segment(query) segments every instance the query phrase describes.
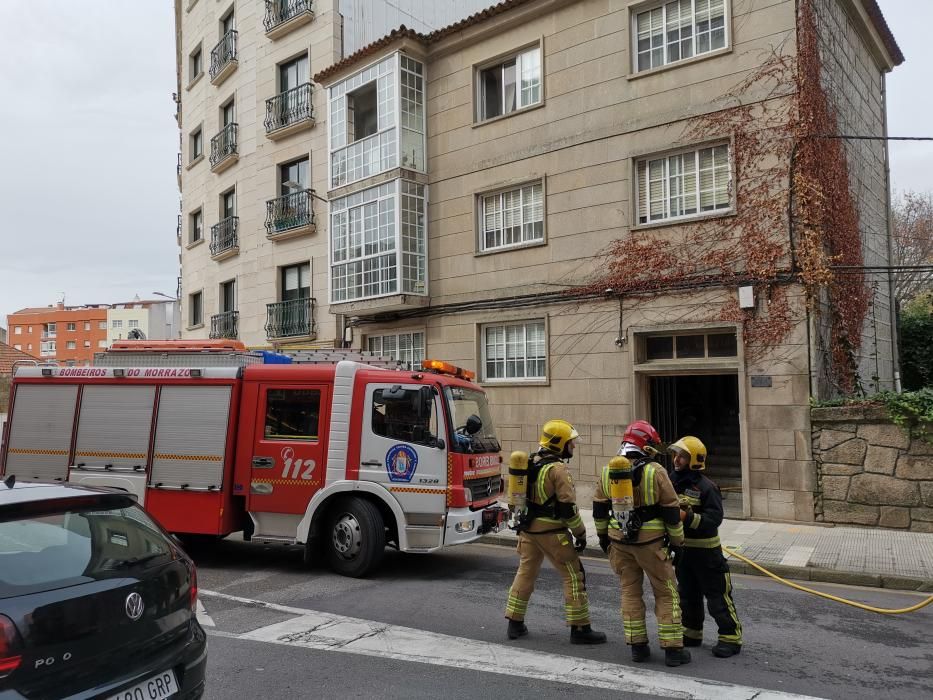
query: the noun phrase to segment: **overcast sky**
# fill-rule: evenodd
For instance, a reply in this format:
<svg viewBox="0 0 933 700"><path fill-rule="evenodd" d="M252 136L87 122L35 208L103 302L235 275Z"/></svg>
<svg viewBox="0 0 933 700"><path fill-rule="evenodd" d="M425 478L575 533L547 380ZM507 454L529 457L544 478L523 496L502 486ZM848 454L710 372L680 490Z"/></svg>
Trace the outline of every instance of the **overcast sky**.
<svg viewBox="0 0 933 700"><path fill-rule="evenodd" d="M6 326L6 315L22 307L52 305L64 296L66 304L107 303L150 297L156 291L174 295L179 265L175 236L179 197L175 175L178 138L171 95L175 88L173 0L0 0L0 325ZM933 3L928 0L880 0L880 4L908 61L888 76L890 135L933 136L933 92L930 88L933 53L928 31L933 22ZM895 189L933 190L933 143L892 146L892 175Z"/></svg>

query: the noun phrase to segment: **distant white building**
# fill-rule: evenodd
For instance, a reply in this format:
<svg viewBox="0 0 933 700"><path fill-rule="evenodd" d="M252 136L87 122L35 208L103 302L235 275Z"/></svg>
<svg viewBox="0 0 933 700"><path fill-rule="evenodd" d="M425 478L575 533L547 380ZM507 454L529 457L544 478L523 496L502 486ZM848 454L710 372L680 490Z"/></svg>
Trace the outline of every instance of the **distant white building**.
<svg viewBox="0 0 933 700"><path fill-rule="evenodd" d="M177 338L179 334L179 309L176 301L168 300L135 300L131 302L113 304L107 313L107 344L108 348L114 341L131 339L148 340L165 340Z"/></svg>

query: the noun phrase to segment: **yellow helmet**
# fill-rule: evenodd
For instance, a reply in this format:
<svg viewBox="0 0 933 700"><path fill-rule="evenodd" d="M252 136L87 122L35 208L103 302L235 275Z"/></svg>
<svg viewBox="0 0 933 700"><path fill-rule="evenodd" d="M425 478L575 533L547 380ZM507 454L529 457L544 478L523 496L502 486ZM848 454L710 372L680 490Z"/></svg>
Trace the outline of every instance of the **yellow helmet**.
<svg viewBox="0 0 933 700"><path fill-rule="evenodd" d="M544 424L539 442L540 446L553 453L563 455L568 442L579 437L579 433L576 430L569 422L559 419L553 419Z"/></svg>
<svg viewBox="0 0 933 700"><path fill-rule="evenodd" d="M692 470L704 470L706 464L707 450L703 442L694 436L685 436L676 442L669 446L669 450L674 453L681 452L688 456L690 461L688 466Z"/></svg>

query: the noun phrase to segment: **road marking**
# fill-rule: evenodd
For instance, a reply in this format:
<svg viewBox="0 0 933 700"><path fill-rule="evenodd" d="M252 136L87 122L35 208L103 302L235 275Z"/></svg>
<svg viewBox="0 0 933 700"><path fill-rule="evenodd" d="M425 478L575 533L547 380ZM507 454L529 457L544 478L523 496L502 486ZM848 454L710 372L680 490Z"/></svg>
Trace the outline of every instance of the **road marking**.
<svg viewBox="0 0 933 700"><path fill-rule="evenodd" d="M798 700L810 697L643 669L525 649L515 645L496 644L421 630L282 605L210 591L201 590L201 595L294 614L294 618L241 634L222 633L225 637L435 665L482 672L488 672L554 682L669 698L723 700Z"/></svg>
<svg viewBox="0 0 933 700"><path fill-rule="evenodd" d="M794 545L789 547L786 553L780 562L782 565L802 567L807 565L816 548L811 546Z"/></svg>
<svg viewBox="0 0 933 700"><path fill-rule="evenodd" d="M210 627L214 627L216 626L212 618L207 613L202 601L198 598L197 603L196 612L198 620L202 626Z"/></svg>

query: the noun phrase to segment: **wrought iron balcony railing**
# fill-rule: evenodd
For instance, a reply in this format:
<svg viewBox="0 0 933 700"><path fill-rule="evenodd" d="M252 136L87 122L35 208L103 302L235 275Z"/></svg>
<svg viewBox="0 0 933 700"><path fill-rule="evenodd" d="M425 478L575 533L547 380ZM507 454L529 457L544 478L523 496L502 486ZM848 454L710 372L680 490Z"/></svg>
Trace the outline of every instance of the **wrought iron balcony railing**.
<svg viewBox="0 0 933 700"><path fill-rule="evenodd" d="M263 22L266 32L270 31L290 20L303 14L310 14L312 10L312 0L265 0L265 16Z"/></svg>
<svg viewBox="0 0 933 700"><path fill-rule="evenodd" d="M314 223L314 213L312 207L311 189L305 189L267 201L267 213L265 224L267 235L273 235L296 229L307 227Z"/></svg>
<svg viewBox="0 0 933 700"><path fill-rule="evenodd" d="M312 91L312 83L306 83L290 89L271 98L266 101L266 116L264 122L265 129L267 134L299 122L313 120Z"/></svg>
<svg viewBox="0 0 933 700"><path fill-rule="evenodd" d="M266 334L269 339L306 336L313 335L316 331L313 314L315 300L311 298L298 299L267 304L267 318L265 326Z"/></svg>
<svg viewBox="0 0 933 700"><path fill-rule="evenodd" d="M213 80L231 63L237 59L237 40L238 32L235 30L230 30L224 36L215 46L211 52L211 61L209 71L210 78Z"/></svg>
<svg viewBox="0 0 933 700"><path fill-rule="evenodd" d="M238 126L235 122L227 125L215 136L211 140L211 149L210 162L212 168L233 155L238 154L237 138Z"/></svg>
<svg viewBox="0 0 933 700"><path fill-rule="evenodd" d="M231 216L224 219L211 227L211 233L210 252L212 256L217 256L234 249L238 246L238 222L239 218L235 216Z"/></svg>
<svg viewBox="0 0 933 700"><path fill-rule="evenodd" d="M211 318L211 325L209 337L212 339L236 339L238 336L238 311L229 311L213 315Z"/></svg>

